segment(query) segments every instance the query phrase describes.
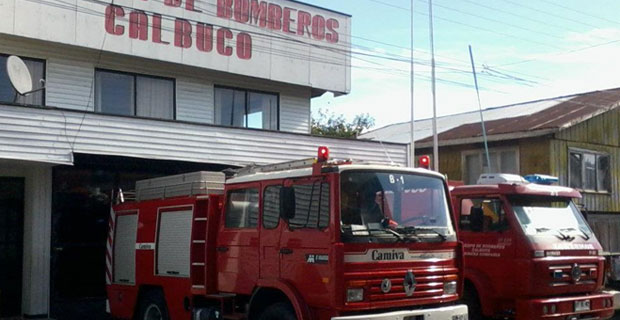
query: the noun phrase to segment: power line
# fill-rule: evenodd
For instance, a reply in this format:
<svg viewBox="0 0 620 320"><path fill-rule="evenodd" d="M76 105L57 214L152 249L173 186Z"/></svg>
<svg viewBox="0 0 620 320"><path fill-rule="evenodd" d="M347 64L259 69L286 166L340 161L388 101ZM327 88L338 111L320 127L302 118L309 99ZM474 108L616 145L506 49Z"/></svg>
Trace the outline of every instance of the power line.
<svg viewBox="0 0 620 320"><path fill-rule="evenodd" d="M604 17L597 16L592 14L586 13L582 11L578 10L547 0L539 0L552 5L570 11L586 16L595 18L604 21L616 24L620 24L618 21L611 20Z"/></svg>

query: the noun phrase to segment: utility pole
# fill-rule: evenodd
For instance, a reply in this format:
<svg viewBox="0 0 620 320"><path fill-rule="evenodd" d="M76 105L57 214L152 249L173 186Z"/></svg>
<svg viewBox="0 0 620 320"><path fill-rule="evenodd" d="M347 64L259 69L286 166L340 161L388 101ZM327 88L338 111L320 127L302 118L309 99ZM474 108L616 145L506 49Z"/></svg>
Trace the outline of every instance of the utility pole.
<svg viewBox="0 0 620 320"><path fill-rule="evenodd" d="M439 173L439 162L438 145L437 124L436 117L437 119L436 104L436 82L435 67L434 44L433 22L432 5L432 0L429 0L429 22L430 42L431 50L432 84L432 90L433 112L433 118L432 122L433 132L433 169Z"/></svg>
<svg viewBox="0 0 620 320"><path fill-rule="evenodd" d="M410 167L415 167L415 140L414 129L415 125L414 108L414 0L411 0L410 25L411 28L410 33L410 70L410 106L411 110L410 127L410 160L409 158Z"/></svg>

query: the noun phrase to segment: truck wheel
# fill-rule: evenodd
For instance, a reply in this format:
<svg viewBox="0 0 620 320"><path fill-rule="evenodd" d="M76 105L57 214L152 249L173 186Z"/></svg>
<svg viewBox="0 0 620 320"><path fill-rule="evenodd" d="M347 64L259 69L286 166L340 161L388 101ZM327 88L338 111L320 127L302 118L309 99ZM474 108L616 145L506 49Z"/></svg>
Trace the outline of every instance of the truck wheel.
<svg viewBox="0 0 620 320"><path fill-rule="evenodd" d="M466 287L463 296L462 301L467 305L469 318L471 320L483 320L487 318L483 316L479 297L475 288L470 287Z"/></svg>
<svg viewBox="0 0 620 320"><path fill-rule="evenodd" d="M259 320L297 320L296 314L290 304L282 302L278 302L266 308L260 315Z"/></svg>
<svg viewBox="0 0 620 320"><path fill-rule="evenodd" d="M168 313L165 300L163 293L159 290L149 290L142 295L139 302L139 307L137 315L136 320L170 320Z"/></svg>

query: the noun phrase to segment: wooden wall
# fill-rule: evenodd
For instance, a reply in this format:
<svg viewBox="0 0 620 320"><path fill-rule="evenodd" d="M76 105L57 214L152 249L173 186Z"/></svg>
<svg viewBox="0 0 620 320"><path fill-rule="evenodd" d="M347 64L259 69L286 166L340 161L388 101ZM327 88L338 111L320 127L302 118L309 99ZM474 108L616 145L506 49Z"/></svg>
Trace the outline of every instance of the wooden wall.
<svg viewBox="0 0 620 320"><path fill-rule="evenodd" d="M604 212L620 212L620 133L619 129L620 121L620 110L615 109L563 130L557 133L551 143L551 172L560 178L560 185L568 185L568 148L576 148L590 150L610 154L611 186L611 193L583 192L583 199L579 202L586 206L587 211Z"/></svg>

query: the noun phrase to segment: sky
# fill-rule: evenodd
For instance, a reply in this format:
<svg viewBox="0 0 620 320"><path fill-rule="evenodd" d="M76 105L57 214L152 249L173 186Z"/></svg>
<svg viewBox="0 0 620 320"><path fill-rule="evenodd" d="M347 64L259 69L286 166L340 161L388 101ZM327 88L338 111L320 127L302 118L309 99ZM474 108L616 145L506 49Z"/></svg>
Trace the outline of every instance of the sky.
<svg viewBox="0 0 620 320"><path fill-rule="evenodd" d="M437 82L436 87L437 115L444 115L477 110L478 105L470 61L468 45L472 46L480 91L481 104L484 108L596 90L620 87L620 19L617 15L620 10L620 0L433 0L433 24ZM338 97L328 93L311 101L314 116L321 109L351 119L357 114L368 113L375 119L375 128L410 120L410 42L411 0L307 0L306 2L352 15L352 88L350 94ZM433 117L430 62L429 0L415 0L414 5L414 106L416 119Z"/></svg>

